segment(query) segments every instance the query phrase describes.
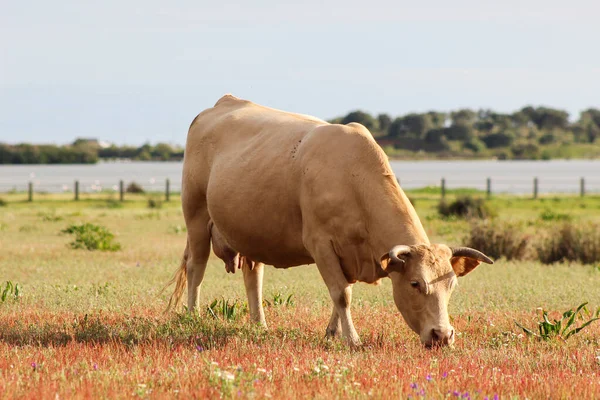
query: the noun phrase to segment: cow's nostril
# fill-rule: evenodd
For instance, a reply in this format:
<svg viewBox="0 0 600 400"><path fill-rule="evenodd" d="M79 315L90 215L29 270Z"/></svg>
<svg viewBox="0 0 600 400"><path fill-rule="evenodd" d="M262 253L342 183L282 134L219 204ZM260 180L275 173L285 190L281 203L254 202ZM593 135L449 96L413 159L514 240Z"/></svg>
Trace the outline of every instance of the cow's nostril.
<svg viewBox="0 0 600 400"><path fill-rule="evenodd" d="M435 342L440 340L441 336L439 331L435 329L432 329L431 336L433 341Z"/></svg>

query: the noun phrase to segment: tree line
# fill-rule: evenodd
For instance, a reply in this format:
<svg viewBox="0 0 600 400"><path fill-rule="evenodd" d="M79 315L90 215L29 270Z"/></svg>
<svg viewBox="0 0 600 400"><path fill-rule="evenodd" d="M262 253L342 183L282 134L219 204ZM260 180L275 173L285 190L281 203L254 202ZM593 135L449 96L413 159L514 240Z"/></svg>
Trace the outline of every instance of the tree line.
<svg viewBox="0 0 600 400"><path fill-rule="evenodd" d="M352 122L359 122L369 129L388 153L399 151L432 153L438 155L475 157L524 158L528 159L551 158L565 153L565 145L579 150L580 155L591 154L586 148L594 148L595 154L600 155L600 110L591 108L581 112L578 120L571 122L566 111L545 107L534 107L528 106L512 113L498 113L488 109L477 110L461 109L447 113L435 111L408 114L394 118L387 114L372 115L361 110L353 111L342 117L336 118L328 122L346 124Z"/></svg>
<svg viewBox="0 0 600 400"><path fill-rule="evenodd" d="M388 114L373 115L360 110L353 111L344 116L332 119L331 123L360 123L369 129L379 143L389 155L410 158L416 156L478 158L495 157L503 159L519 159L600 157L600 109L591 108L581 111L578 121L570 121L568 112L558 109L528 106L512 113L498 113L488 109L475 110L464 109L448 112L431 111L423 113L411 113L394 118ZM0 164L93 164L100 160L123 159L150 161L174 161L183 159L183 148L164 143L154 145L146 144L139 147L111 145L107 147L94 139L78 139L71 144L63 146L22 144L14 145L0 144Z"/></svg>
<svg viewBox="0 0 600 400"><path fill-rule="evenodd" d="M131 146L102 146L97 140L78 139L71 144L62 146L52 145L42 145L24 144L10 145L0 143L0 164L93 164L101 160L107 161L117 159L124 159L144 161L177 161L183 159L183 149L164 143L159 143L155 145L145 144L139 147Z"/></svg>

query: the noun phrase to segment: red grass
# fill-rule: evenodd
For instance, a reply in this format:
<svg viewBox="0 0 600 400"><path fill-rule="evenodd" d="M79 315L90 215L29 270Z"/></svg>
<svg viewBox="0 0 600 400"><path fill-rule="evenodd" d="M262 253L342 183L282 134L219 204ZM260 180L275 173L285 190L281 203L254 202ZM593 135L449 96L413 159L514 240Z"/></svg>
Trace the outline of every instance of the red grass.
<svg viewBox="0 0 600 400"><path fill-rule="evenodd" d="M353 352L338 341L328 342L322 338L328 312L299 306L295 308L267 309L271 330L265 335L252 335L253 330L243 330L246 320L229 324L240 329L237 334L229 335L211 349L197 349L198 340L193 335L183 341L171 343L167 337L149 337L135 346L116 339L103 343L70 340L65 345L18 345L7 338L7 332L17 335L30 324L72 333L72 323L76 316L68 313L50 315L33 312L19 315L5 315L0 322L0 392L3 398L81 398L111 398L134 397L171 398L177 395L187 398L247 397L266 398L345 398L349 397L402 398L408 397L445 398L468 392L470 398L492 398L496 394L503 398L600 398L600 329L593 325L567 341L540 342L520 335L511 318L500 313L457 318L453 323L461 333L454 349L424 349L395 312L381 308L357 307L355 321L364 342L363 350ZM108 326L126 326L127 318L120 314L101 313L95 316ZM153 323L169 323L168 319L154 315L142 316ZM533 320L536 316L526 313L518 316L521 322Z"/></svg>

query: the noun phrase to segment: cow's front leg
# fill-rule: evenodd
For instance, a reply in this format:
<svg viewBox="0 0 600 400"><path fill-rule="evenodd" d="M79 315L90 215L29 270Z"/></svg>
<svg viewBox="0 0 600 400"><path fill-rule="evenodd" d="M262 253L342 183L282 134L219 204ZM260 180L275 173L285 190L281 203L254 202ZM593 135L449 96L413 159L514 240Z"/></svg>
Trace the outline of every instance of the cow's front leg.
<svg viewBox="0 0 600 400"><path fill-rule="evenodd" d="M326 337L335 337L340 335L342 330L341 320L337 312L337 310L335 306L334 305L332 312L329 323L326 330Z"/></svg>
<svg viewBox="0 0 600 400"><path fill-rule="evenodd" d="M327 286L333 303L335 312L337 316L332 315L327 331L328 333L333 324L337 329L338 324L337 319L338 317L341 326L342 336L348 343L351 347L355 348L361 345L360 339L354 327L350 311L350 307L352 298L352 289L351 285L346 279L344 275L338 258L333 249L326 248L321 250L315 258L319 271Z"/></svg>

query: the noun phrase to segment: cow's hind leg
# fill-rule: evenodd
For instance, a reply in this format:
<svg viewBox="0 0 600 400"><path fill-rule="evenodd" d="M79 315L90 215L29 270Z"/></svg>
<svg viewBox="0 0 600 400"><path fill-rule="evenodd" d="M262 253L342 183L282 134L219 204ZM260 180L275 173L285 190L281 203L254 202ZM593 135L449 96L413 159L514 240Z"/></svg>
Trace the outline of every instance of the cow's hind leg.
<svg viewBox="0 0 600 400"><path fill-rule="evenodd" d="M242 256L243 257L242 268L247 296L251 320L254 322L258 323L266 328L266 323L262 301L262 288L264 267L263 263L253 262Z"/></svg>
<svg viewBox="0 0 600 400"><path fill-rule="evenodd" d="M188 294L188 310L192 311L198 306L199 296L199 290L204 277L208 259L210 254L210 232L208 228L209 217L207 210L197 213L193 219L187 224L188 228L188 237L189 255L186 266L187 272Z"/></svg>

